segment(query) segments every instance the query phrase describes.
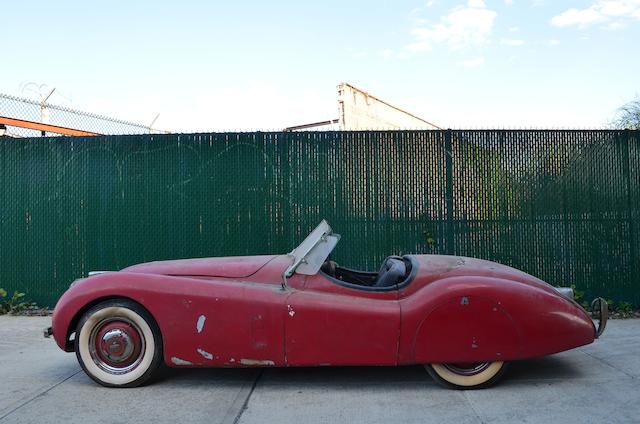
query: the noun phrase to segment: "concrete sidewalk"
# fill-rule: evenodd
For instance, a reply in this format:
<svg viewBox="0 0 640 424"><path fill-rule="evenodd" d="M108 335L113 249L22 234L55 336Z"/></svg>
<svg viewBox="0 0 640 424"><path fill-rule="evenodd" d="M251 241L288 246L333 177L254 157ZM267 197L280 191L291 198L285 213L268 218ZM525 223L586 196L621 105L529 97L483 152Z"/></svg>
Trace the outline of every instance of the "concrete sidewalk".
<svg viewBox="0 0 640 424"><path fill-rule="evenodd" d="M435 384L421 367L377 368L315 368L248 370L182 370L164 369L160 378L149 386L133 389L107 389L97 385L81 371L74 355L60 351L53 340L42 338L41 330L50 324L50 318L1 316L0 321L0 424L57 422L78 423L178 422L183 423L339 423L440 423L444 422L469 423L487 422L496 423L526 422L531 423L640 423L640 320L611 320L603 338L592 345L546 358L513 363L502 382L492 389L462 392L443 389Z"/></svg>

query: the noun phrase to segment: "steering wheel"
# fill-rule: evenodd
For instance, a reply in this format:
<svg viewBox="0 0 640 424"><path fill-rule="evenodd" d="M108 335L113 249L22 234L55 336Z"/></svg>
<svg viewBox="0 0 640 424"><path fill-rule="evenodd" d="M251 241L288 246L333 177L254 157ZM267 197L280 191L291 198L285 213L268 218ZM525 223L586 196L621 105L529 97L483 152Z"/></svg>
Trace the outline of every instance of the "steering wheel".
<svg viewBox="0 0 640 424"><path fill-rule="evenodd" d="M333 277L335 277L337 264L335 261L330 260L330 258L327 258L323 264L321 268L321 269L324 273Z"/></svg>

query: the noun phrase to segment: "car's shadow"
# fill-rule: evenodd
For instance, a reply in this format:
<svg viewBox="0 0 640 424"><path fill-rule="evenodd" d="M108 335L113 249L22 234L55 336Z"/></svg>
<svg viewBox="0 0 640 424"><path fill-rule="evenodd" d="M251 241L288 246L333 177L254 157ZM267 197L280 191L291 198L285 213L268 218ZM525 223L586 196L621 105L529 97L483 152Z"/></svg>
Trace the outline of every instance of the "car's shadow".
<svg viewBox="0 0 640 424"><path fill-rule="evenodd" d="M546 356L542 358L529 359L522 361L515 361L509 364L509 369L506 376L509 379L515 381L531 381L566 380L570 380L582 378L588 376L588 370L583 363L579 363L572 357L564 354L560 355Z"/></svg>
<svg viewBox="0 0 640 424"><path fill-rule="evenodd" d="M254 380L261 374L261 369L255 368L234 369L230 368L172 368L165 365L160 367L151 380L151 384L172 384L181 385L179 384L193 385L194 383L203 384L207 382L215 381L223 383L236 384Z"/></svg>
<svg viewBox="0 0 640 424"><path fill-rule="evenodd" d="M163 367L155 379L155 384L190 382L198 381L202 383L212 380L231 384L246 381L253 381L259 377L261 384L288 385L311 383L325 386L368 385L407 383L419 384L424 383L433 384L432 380L422 366L403 366L399 367L325 367L226 369L182 369ZM542 358L510 362L508 370L504 377L505 381L513 383L523 382L532 383L553 380L582 379L586 373L583 367L565 356L550 356Z"/></svg>

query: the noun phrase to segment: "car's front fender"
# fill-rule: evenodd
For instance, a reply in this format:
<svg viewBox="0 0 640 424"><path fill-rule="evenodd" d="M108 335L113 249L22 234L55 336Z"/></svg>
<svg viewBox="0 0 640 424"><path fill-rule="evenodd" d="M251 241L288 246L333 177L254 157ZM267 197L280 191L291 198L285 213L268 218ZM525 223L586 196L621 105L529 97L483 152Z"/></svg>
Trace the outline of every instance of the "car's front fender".
<svg viewBox="0 0 640 424"><path fill-rule="evenodd" d="M167 294L172 286L170 277L118 272L108 272L75 281L57 302L52 318L52 334L59 347L66 351L72 351L73 347L69 340L70 335L75 331L75 325L84 311L101 301L114 298L126 298L134 301L149 309L156 309L151 306L159 295Z"/></svg>
<svg viewBox="0 0 640 424"><path fill-rule="evenodd" d="M77 282L62 296L55 309L52 321L54 337L61 348L68 351L74 349L68 337L75 331L75 324L84 311L101 300L113 298L126 298L138 303L147 310L157 323L162 336L165 363L170 366L248 366L256 361L279 366L284 364L284 329L283 320L286 315L285 300L291 292L283 290L279 284L266 284L233 279L174 276L121 272L114 272L94 276Z"/></svg>

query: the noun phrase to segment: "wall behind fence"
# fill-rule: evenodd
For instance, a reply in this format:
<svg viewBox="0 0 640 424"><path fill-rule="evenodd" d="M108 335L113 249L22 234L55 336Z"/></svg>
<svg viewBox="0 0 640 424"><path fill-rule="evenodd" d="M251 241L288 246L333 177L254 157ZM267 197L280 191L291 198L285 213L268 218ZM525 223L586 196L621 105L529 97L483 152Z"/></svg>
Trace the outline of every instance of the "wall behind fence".
<svg viewBox="0 0 640 424"><path fill-rule="evenodd" d="M333 256L342 265L376 270L386 255L412 253L443 253L479 257L515 266L556 285L574 284L589 297L598 295L640 304L640 133L627 131L396 131L382 132L235 133L15 139L0 139L0 288L25 290L33 301L52 306L71 281L93 270L116 270L138 262L176 258L289 252L324 217L343 236Z"/></svg>

